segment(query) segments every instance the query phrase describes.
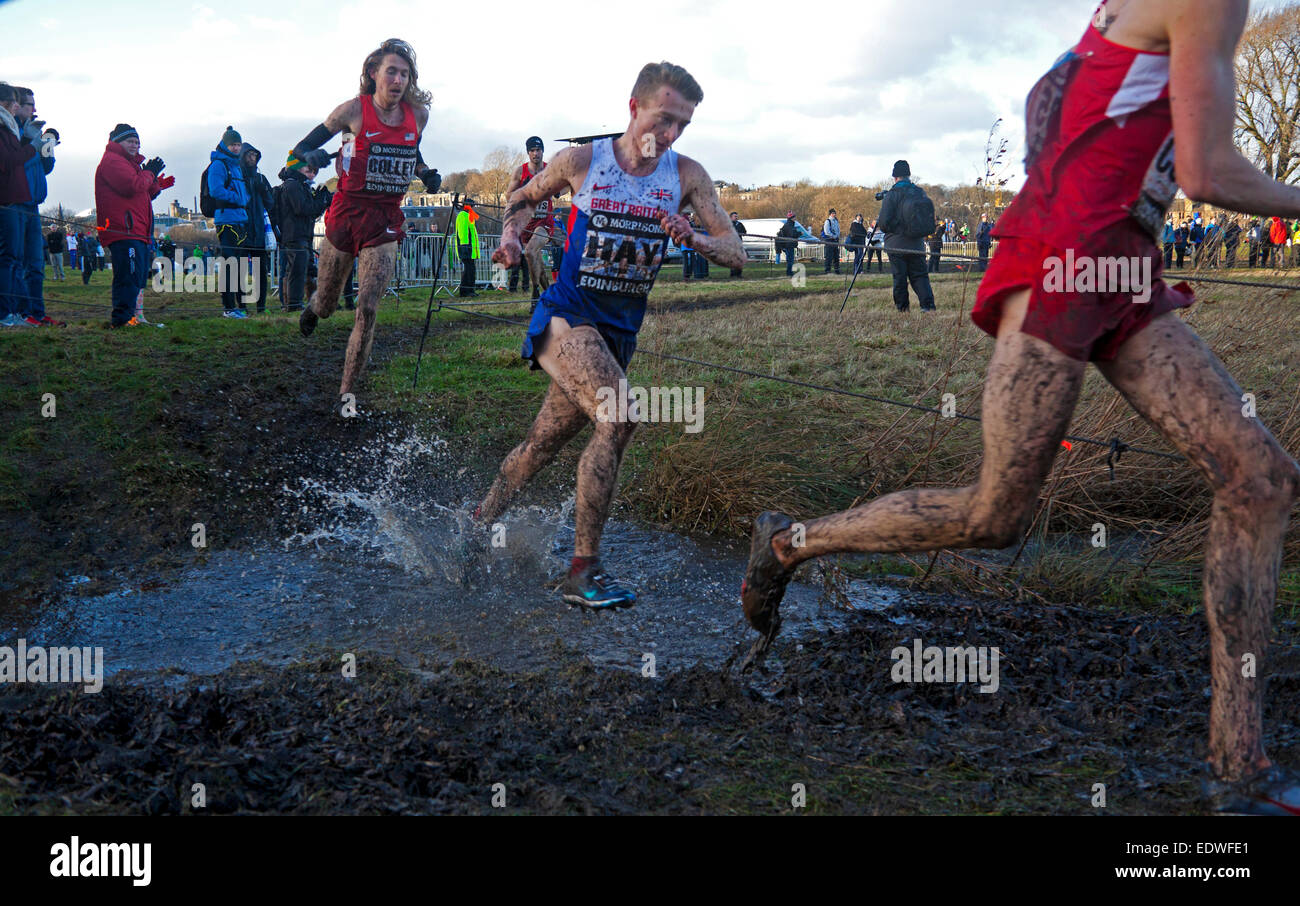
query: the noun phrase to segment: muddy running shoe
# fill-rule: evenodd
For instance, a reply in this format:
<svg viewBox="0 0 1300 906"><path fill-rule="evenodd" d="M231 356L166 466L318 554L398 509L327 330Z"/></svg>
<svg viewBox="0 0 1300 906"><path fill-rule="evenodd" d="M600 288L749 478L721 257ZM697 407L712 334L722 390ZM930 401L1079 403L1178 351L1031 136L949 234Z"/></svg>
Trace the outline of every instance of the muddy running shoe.
<svg viewBox="0 0 1300 906"><path fill-rule="evenodd" d="M317 315L307 306L302 311L299 318L299 325L301 334L305 337L309 337L315 329L319 319Z"/></svg>
<svg viewBox="0 0 1300 906"><path fill-rule="evenodd" d="M636 598L635 593L621 586L613 578L606 574L597 560L589 564L580 573L568 575L561 588L562 597L568 603L594 609L605 609L634 606Z"/></svg>
<svg viewBox="0 0 1300 906"><path fill-rule="evenodd" d="M771 544L773 535L790 527L794 521L784 514L770 511L763 513L756 519L752 533L750 557L741 590L742 605L746 618L753 627L764 634L769 642L774 639L780 627L779 606L792 572L784 567L776 557Z"/></svg>
<svg viewBox="0 0 1300 906"><path fill-rule="evenodd" d="M1278 765L1273 765L1241 781L1231 782L1212 777L1203 782L1203 790L1217 814L1244 816L1300 816L1300 774Z"/></svg>

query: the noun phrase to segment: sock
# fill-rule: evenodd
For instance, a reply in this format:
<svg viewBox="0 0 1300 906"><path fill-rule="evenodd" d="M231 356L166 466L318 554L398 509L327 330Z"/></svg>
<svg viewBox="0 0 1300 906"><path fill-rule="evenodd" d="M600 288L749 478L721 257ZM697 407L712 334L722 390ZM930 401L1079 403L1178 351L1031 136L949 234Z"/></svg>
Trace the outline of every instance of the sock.
<svg viewBox="0 0 1300 906"><path fill-rule="evenodd" d="M575 556L572 559L569 575L576 575L580 573L590 565L593 565L598 562L598 558L594 557L586 558Z"/></svg>

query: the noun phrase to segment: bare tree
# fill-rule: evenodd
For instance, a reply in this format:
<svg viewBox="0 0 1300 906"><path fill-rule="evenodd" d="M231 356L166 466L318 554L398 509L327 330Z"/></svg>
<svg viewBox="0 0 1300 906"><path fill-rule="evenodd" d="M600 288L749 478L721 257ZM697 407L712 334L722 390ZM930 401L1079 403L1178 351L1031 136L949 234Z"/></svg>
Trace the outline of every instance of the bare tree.
<svg viewBox="0 0 1300 906"><path fill-rule="evenodd" d="M1300 152L1297 142L1297 124L1300 120L1300 4L1293 2L1272 12L1259 12L1251 17L1238 49L1236 64L1236 107L1235 140L1245 155L1270 176L1282 182L1293 183L1299 174Z"/></svg>
<svg viewBox="0 0 1300 906"><path fill-rule="evenodd" d="M466 191L481 200L499 204L503 203L514 170L524 162L526 156L518 150L513 151L506 146L499 146L485 155L482 172L470 176L467 182Z"/></svg>

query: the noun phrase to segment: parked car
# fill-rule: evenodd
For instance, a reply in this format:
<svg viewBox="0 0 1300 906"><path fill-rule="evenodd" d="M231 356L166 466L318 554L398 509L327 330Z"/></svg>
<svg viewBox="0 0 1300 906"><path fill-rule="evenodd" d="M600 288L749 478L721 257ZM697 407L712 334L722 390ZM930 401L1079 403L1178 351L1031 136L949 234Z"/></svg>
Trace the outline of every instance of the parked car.
<svg viewBox="0 0 1300 906"><path fill-rule="evenodd" d="M743 244L747 258L770 260L773 258L773 240L769 238L753 238L757 236L775 237L785 222L785 218L757 218L740 220L748 231L743 239ZM797 247L796 258L817 257L821 255L821 245L815 241L817 237L795 219L795 224L799 232L800 241ZM815 240L810 243L804 240Z"/></svg>

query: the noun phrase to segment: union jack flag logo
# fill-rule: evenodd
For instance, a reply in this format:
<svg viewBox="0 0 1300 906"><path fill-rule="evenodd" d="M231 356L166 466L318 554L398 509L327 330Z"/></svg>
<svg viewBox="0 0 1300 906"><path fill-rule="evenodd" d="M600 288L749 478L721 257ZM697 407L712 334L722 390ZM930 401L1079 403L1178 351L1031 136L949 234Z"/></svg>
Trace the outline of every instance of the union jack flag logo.
<svg viewBox="0 0 1300 906"><path fill-rule="evenodd" d="M657 189L648 193L650 197L660 201L673 199L674 196L672 192L664 189Z"/></svg>

